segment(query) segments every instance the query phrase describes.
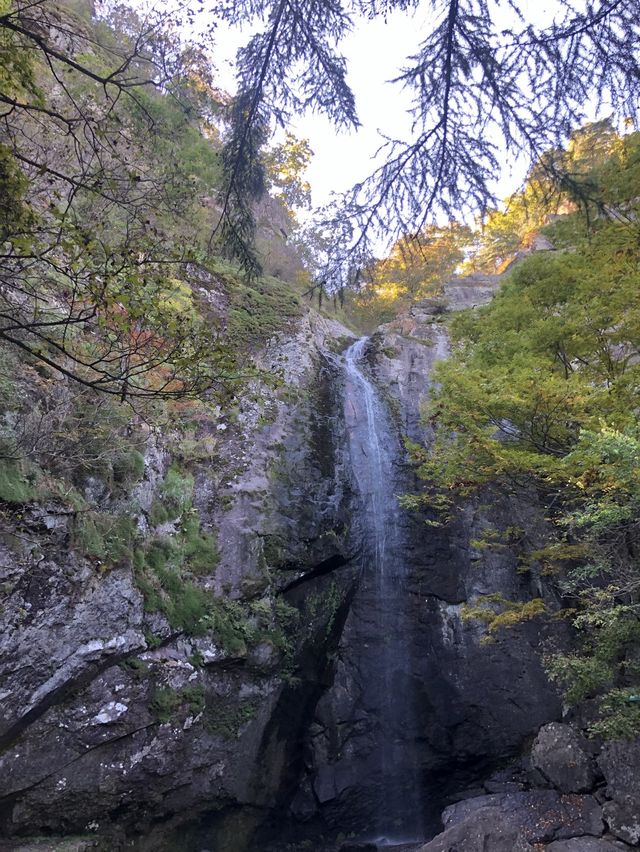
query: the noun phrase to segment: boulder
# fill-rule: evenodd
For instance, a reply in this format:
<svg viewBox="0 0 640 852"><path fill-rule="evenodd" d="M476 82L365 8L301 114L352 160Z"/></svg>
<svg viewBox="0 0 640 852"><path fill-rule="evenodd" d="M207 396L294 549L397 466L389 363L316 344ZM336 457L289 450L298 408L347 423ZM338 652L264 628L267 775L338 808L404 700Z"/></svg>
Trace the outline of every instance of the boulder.
<svg viewBox="0 0 640 852"><path fill-rule="evenodd" d="M532 748L531 759L533 767L541 772L543 776L562 793L577 793L591 791L598 777L597 769L594 759L586 750L583 738L569 725L553 722L541 728Z"/></svg>
<svg viewBox="0 0 640 852"><path fill-rule="evenodd" d="M640 763L640 738L630 742L625 740L606 743L598 759L598 764L606 780L608 796L620 804L624 804L635 810L636 814L640 812L640 774L638 770Z"/></svg>
<svg viewBox="0 0 640 852"><path fill-rule="evenodd" d="M611 833L628 844L637 846L640 845L640 813L636 808L626 804L622 804L616 801L610 801L605 804L603 810L603 817L608 826Z"/></svg>
<svg viewBox="0 0 640 852"><path fill-rule="evenodd" d="M420 852L487 852L523 852L533 845L569 838L600 837L603 833L602 810L592 796L562 795L552 790L535 790L535 791L489 795L463 801L446 809L443 815L445 831L421 848Z"/></svg>
<svg viewBox="0 0 640 852"><path fill-rule="evenodd" d="M377 844L370 842L347 842L340 846L339 852L378 852L378 848Z"/></svg>
<svg viewBox="0 0 640 852"><path fill-rule="evenodd" d="M628 848L623 844L602 838L586 837L579 837L566 840L556 841L545 847L546 852L619 852Z"/></svg>

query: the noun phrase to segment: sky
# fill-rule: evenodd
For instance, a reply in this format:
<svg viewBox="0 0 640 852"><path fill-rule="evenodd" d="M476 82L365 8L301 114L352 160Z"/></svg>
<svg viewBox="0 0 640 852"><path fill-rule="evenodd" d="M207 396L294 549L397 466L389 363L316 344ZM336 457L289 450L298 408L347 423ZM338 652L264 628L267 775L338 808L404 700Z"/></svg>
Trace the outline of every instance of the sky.
<svg viewBox="0 0 640 852"><path fill-rule="evenodd" d="M393 10L384 18L358 21L350 35L341 44L341 51L347 58L349 70L347 79L355 95L361 127L356 131L338 133L329 120L320 115L297 116L289 129L296 137L309 139L314 156L306 175L312 189L312 204L317 207L328 203L332 192L343 192L373 171L372 157L383 142L380 132L395 138L408 138L410 131L410 94L390 82L406 63L406 59L417 51L422 34L426 31L430 4L424 3L414 11ZM219 81L222 88L233 93L235 88L233 62L237 49L248 41L252 32L235 30L221 25L217 30L215 55ZM529 163L523 159L517 161L505 159L503 170L495 185L497 197L506 198L523 183ZM557 5L556 0L536 0L536 12L543 20ZM504 25L513 22L504 10Z"/></svg>
<svg viewBox="0 0 640 852"><path fill-rule="evenodd" d="M309 140L315 155L305 176L312 187L313 206L321 206L328 202L332 192L342 192L372 171L371 159L383 140L378 131L397 137L409 134L410 122L407 112L410 106L410 97L389 82L397 73L406 58L419 44L420 16L397 11L388 15L386 22L381 19L367 20L359 24L343 42L341 48L349 63L348 81L354 92L361 126L358 130L339 133L325 116L314 114L296 117L289 129L295 136ZM233 60L237 47L245 43L250 34L219 29L217 36L217 65L220 82L223 88L234 91Z"/></svg>
<svg viewBox="0 0 640 852"><path fill-rule="evenodd" d="M427 19L432 4L424 2L414 11L393 10L384 18L358 20L349 36L343 40L340 49L349 63L348 81L355 95L361 127L356 131L338 132L328 119L321 115L311 114L295 117L288 129L297 137L309 140L314 156L305 176L311 186L314 208L328 203L333 192L343 192L373 172L373 156L383 142L382 133L395 138L408 138L410 131L410 94L390 82L406 63L407 58L417 51L422 36L428 29ZM252 34L250 29L240 30L219 22L215 31L214 59L216 67L216 83L231 94L235 91L234 58L239 47L247 43ZM524 159L505 158L502 170L493 187L498 198L506 198L522 185L529 163ZM536 19L549 21L558 7L558 0L535 0ZM504 28L514 22L506 4L495 3L494 13L502 16ZM139 7L148 6L148 0L128 0ZM281 130L272 141L276 143L285 137ZM165 7L177 0L158 0Z"/></svg>

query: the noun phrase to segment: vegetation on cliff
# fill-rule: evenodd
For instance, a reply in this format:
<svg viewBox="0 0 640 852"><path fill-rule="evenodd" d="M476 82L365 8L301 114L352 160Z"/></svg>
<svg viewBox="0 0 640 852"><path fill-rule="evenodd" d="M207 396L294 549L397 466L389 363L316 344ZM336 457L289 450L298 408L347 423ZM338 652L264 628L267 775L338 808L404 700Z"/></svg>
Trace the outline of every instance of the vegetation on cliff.
<svg viewBox="0 0 640 852"><path fill-rule="evenodd" d="M208 40L186 45L179 40L177 12L154 13L144 19L125 7L107 6L99 18L89 2L39 3L7 3L0 11L0 103L0 189L3 199L0 340L72 380L121 399L198 397L225 394L243 369L240 345L253 346L296 315L296 287L272 280L244 281L237 267L223 256L229 249L212 239L223 180L221 133L229 98L212 83ZM297 174L282 175L274 164L274 178L285 182L291 196ZM231 302L231 335L227 333L225 307ZM286 150L278 167L287 167Z"/></svg>
<svg viewBox="0 0 640 852"><path fill-rule="evenodd" d="M536 252L514 265L491 305L456 316L451 322L453 356L437 367L435 395L425 415L436 430L431 452L413 447L421 476L431 484L416 501L434 506L441 512L453 511L458 499L495 483L508 491L535 489L546 507L554 536L548 546L538 551L522 542L521 569L552 577L567 607L562 613L574 624L578 645L571 653L551 653L547 659L548 673L562 685L571 704L593 698L599 709L592 723L592 732L627 737L640 732L640 617L640 434L638 427L640 364L639 262L640 133L616 137L604 128L600 147L588 145L588 167L574 172L574 179L585 187L580 204L565 190L559 202L574 211L541 229L556 250ZM503 236L509 215L517 227L523 202L532 200L538 178L536 173L510 212L494 218L485 257L505 256ZM470 616L480 617L493 628L532 616L530 605L518 609L494 597L486 598ZM489 535L479 546L501 546L505 542ZM533 219L547 213L544 205Z"/></svg>
<svg viewBox="0 0 640 852"><path fill-rule="evenodd" d="M290 110L318 102L340 125L358 124L342 61L331 44L348 29L349 15L322 5L311 18L295 2L272 7L266 32L257 34L241 57L239 96L233 100L217 89L208 67L208 43L184 45L170 11L143 21L130 9L111 5L98 16L89 1L0 2L0 231L3 253L0 271L0 501L4 515L19 529L25 505L53 505L69 516L69 545L101 573L126 563L135 576L148 613L162 613L171 629L192 636L213 630L231 653L244 653L261 631L286 644L276 614L218 598L201 578L213 575L219 557L214 529L202 524L194 505L194 446L210 437L200 427L205 413L229 412L241 382L256 375L249 356L298 319L311 284L287 238L298 208L309 204L309 188L301 175L312 154L307 143L290 137L264 157L271 113L282 120ZM522 569L554 576L580 641L575 653L550 655L547 666L574 703L595 697L602 712L592 730L621 736L640 731L639 602L640 434L637 427L640 314L638 308L640 135L618 136L606 121L585 127L561 149L568 119L578 116L576 76L598 67L594 46L604 25L636 31L625 1L573 17L572 3L561 3L567 18L549 30L511 30L524 60L508 49L502 70L487 61L494 27L470 27L485 3L442 3L445 15L402 80L417 91L418 140L407 147L393 143L391 162L346 201L353 220L341 220L343 272L352 286L345 315L367 330L431 295L459 268L502 272L541 230L556 249L517 262L492 305L452 320L453 357L438 368L438 387L428 415L437 432L432 453L413 448L429 488L418 500L444 512L485 484L538 490L549 509L556 536L544 550L521 547ZM491 89L501 116L491 118L511 140L524 133L539 156L524 189L485 216L480 237L452 218L457 203L486 205L495 157L487 140L470 135ZM538 95L545 108L524 118L505 85L507 67L527 69L541 59L541 38L553 42L545 67L573 74L550 122L551 89ZM511 603L491 595L465 614L487 622L489 631L542 614L542 602ZM134 493L145 472L145 453L161 428L167 456L151 505L144 509ZM388 256L376 261L367 248L370 233L389 221L393 243ZM260 240L260 204L288 227L274 252L273 231ZM603 93L627 77L611 63L595 80ZM461 94L470 91L477 118L460 124ZM258 7L237 3L225 11L233 21L251 17ZM448 224L427 224L426 213L440 204ZM328 255L331 231L318 231L318 253ZM631 58L622 41L609 36L620 62ZM463 150L462 186L452 165ZM631 97L636 83L626 80L623 97ZM290 67L303 71L292 87ZM426 127L439 106L440 120Z"/></svg>
<svg viewBox="0 0 640 852"><path fill-rule="evenodd" d="M0 3L0 235L3 249L0 267L0 516L15 541L34 539L29 559L56 545L53 536L33 537L33 516L40 511L64 519L70 555L94 567L97 577L124 565L132 572L149 616L162 612L171 631L193 636L211 632L229 652L244 652L266 634L281 642L282 632L273 613L252 613L247 604L220 599L211 588L219 558L215 527L194 506L194 478L202 461L222 467L211 432L229 428L237 398L259 374L251 358L269 338L290 328L300 316L304 278L296 250L269 232L263 275L248 279L219 242L212 239L222 184L221 151L228 97L213 84L206 35L198 46L181 42L179 13L161 11L142 18L128 7L108 4L97 9L87 0L22 2ZM311 153L305 143L291 138L272 152L271 179L284 200L263 199L267 217L292 223L296 206L304 202L307 190L300 176ZM286 266L289 280L276 276ZM260 379L277 385L276 375Z"/></svg>

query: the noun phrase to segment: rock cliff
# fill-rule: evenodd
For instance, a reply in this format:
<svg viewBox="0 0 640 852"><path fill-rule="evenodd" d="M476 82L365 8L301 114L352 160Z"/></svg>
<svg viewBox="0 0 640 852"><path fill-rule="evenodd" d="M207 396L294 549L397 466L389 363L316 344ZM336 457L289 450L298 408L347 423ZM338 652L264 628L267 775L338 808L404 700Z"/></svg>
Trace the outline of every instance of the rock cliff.
<svg viewBox="0 0 640 852"><path fill-rule="evenodd" d="M380 695L391 688L393 701L410 706L393 731L398 761L411 759L414 767L405 780L419 786L424 832L436 832L441 808L450 796L477 785L499 764L519 753L527 739L533 737L542 724L560 716L560 700L541 669L540 651L549 629L529 624L498 636L489 646L482 643L483 632L477 623L463 619L464 606L480 595L498 591L514 601L546 594L554 607L553 595L517 570L516 555L509 550L482 551L473 545L487 525L501 530L517 524L527 528L530 535L544 542L544 519L535 501L518 501L489 492L468 503L453 521L443 526L426 526L424 518L403 510L397 518L402 530L394 556L404 575L402 595L406 621L393 629L407 632L404 657L397 660L393 682L385 682L380 663L386 638L380 635L380 604L373 600L365 582L358 587L337 651L334 684L321 698L308 737L306 799L299 795L294 804L297 814L320 813L323 824L373 838L380 834L376 821L380 808L390 811L389 773L377 774L372 765L377 731L383 723ZM420 411L428 399L434 362L447 356L446 312L487 302L498 284L497 279L477 276L447 285L444 299L421 302L407 316L378 330L366 347L367 370L392 414L392 430L395 435L429 443L429 432ZM413 799L404 791L405 811L393 826L388 818L383 835L405 839L419 836ZM397 441L391 493L400 494L417 488L405 452ZM366 541L358 549L366 553Z"/></svg>
<svg viewBox="0 0 640 852"><path fill-rule="evenodd" d="M561 726L547 727L530 760L521 756L543 725L561 718L560 701L542 671L539 652L551 629L559 642L562 628L523 624L483 644L484 630L463 612L478 596L497 591L514 600L543 596L552 609L557 603L551 589L519 570L514 550L478 548L484 528L525 527L533 540L545 541L544 513L534 500L487 492L466 503L451 521L438 527L398 505L396 496L418 488L402 439L430 442L420 410L431 392L433 363L447 356L446 312L489 300L498 280L478 276L446 285L444 299L421 302L404 318L381 328L347 360L344 353L355 339L345 327L309 311L290 334L272 338L259 355L259 366L277 381L252 380L233 411L214 410L199 418L187 448L167 440L167 432L149 429L142 448L144 465L136 482L116 493L94 476L83 484L92 512L129 512L144 557L107 564L77 543L77 512L53 500L10 507L0 543L6 625L2 638L2 734L0 815L9 850L21 848L21 838L36 834L87 836L104 849L124 848L236 852L257 849L281 850L298 839L335 849L340 837L421 841L446 829L424 849L519 849L525 841L569 851L573 842L637 843L633 791L614 745L596 757ZM188 530L191 517L198 518L200 565L195 580L179 585L167 540L194 549ZM376 427L379 484L366 483L372 447L362 429ZM198 616L198 589L214 604ZM373 569L384 563L390 576L385 587ZM217 546L206 548L208 530L216 532Z"/></svg>
<svg viewBox="0 0 640 852"><path fill-rule="evenodd" d="M138 545L134 558L108 562L77 541L78 512L53 500L6 507L1 556L5 628L1 634L2 692L1 818L4 835L88 833L102 838L110 850L128 836L153 849L171 837L172 826L205 818L206 833L216 848L244 849L253 829L297 776L300 760L298 743L327 679L328 657L340 633L355 577L349 515L349 471L345 468L339 411L340 379L327 356L349 332L336 323L307 312L293 335L266 345L258 366L277 377L275 388L253 382L231 415L217 410L199 419L186 459L157 429L149 430L142 451L145 465L136 484L112 496L98 475L84 480L84 495L97 521L108 511L130 512ZM217 549L201 534L197 582L182 582L172 547L192 547L183 527L195 515L202 529L217 531ZM201 593L213 595L213 609L200 612ZM163 595L164 611L152 595Z"/></svg>

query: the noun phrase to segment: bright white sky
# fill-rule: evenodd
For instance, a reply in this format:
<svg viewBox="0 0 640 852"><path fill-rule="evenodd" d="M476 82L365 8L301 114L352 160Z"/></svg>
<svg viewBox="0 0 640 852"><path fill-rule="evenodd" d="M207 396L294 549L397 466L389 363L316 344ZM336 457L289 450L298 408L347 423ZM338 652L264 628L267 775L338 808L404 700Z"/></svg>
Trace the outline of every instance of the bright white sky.
<svg viewBox="0 0 640 852"><path fill-rule="evenodd" d="M371 158L382 142L379 130L397 138L409 134L410 119L407 113L410 103L408 94L389 82L396 75L406 59L418 46L421 16L397 11L389 15L386 22L380 19L363 21L343 42L341 48L349 63L348 81L354 92L361 126L358 131L338 133L329 120L321 115L308 114L295 120L289 130L298 137L308 139L315 154L306 176L311 185L314 206L321 206L327 202L331 193L344 191L357 181L366 177L372 169ZM217 39L218 51L224 46L225 59L217 62L221 86L230 92L234 90L233 60L236 48L247 41L249 33L224 32L220 28Z"/></svg>
<svg viewBox="0 0 640 852"><path fill-rule="evenodd" d="M321 206L328 202L332 192L342 192L371 173L374 167L372 158L382 142L380 132L395 138L408 138L411 120L407 112L410 106L410 95L389 82L406 63L407 58L416 52L423 34L427 31L426 19L430 12L430 3L422 2L422 8L414 11L393 11L384 18L357 21L353 31L342 43L340 49L347 59L349 69L348 80L354 92L361 125L359 131L339 133L324 116L311 114L298 117L289 128L297 137L308 139L315 155L305 177L311 185L314 206ZM214 55L218 86L231 93L235 90L234 59L238 48L249 40L252 30L231 29L225 24L217 24ZM498 198L505 198L518 188L525 176L529 163L523 159L509 162L505 160L503 171L495 185ZM558 0L532 0L537 21L550 22L558 8ZM128 0L137 7L172 5L177 0ZM494 13L503 17L505 27L514 21L506 3L494 6ZM205 7L201 6L201 10L196 18L204 23ZM276 143L282 136L275 136Z"/></svg>
<svg viewBox="0 0 640 852"><path fill-rule="evenodd" d="M348 81L354 92L361 125L359 131L338 133L330 122L320 114L300 116L289 129L298 137L308 139L315 155L305 177L311 185L314 206L324 206L332 193L346 190L373 171L372 157L383 141L378 131L395 138L408 138L411 120L407 113L410 106L410 94L389 82L407 62L406 58L417 52L430 10L424 2L415 12L396 10L383 18L359 21L350 35L342 42L341 51L347 58L349 70ZM246 43L251 35L250 31L241 32L220 26L216 38L216 63L221 87L233 93L235 87L233 61L237 48ZM496 184L497 197L506 197L518 188L526 174L528 162L505 162L503 172ZM552 9L557 8L556 0L535 0L538 20L550 20ZM503 13L505 26L513 20L506 9Z"/></svg>

